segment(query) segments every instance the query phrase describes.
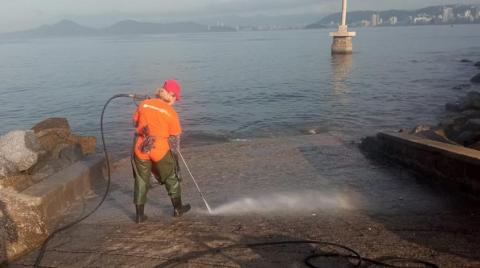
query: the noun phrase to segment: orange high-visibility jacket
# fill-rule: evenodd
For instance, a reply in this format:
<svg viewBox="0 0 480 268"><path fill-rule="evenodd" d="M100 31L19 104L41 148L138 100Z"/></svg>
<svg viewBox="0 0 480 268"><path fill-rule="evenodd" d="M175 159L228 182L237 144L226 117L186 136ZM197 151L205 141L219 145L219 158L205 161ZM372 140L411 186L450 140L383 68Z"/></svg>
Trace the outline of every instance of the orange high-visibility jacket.
<svg viewBox="0 0 480 268"><path fill-rule="evenodd" d="M161 99L156 98L142 101L139 105L133 116L133 119L135 124L137 136L134 152L137 157L142 160L150 160L157 162L161 160L170 149L168 139L171 136L176 136L181 134L181 127L177 113L170 104L169 105ZM140 150L142 144L145 139L145 129L147 129L147 133L155 139L151 151L145 153Z"/></svg>

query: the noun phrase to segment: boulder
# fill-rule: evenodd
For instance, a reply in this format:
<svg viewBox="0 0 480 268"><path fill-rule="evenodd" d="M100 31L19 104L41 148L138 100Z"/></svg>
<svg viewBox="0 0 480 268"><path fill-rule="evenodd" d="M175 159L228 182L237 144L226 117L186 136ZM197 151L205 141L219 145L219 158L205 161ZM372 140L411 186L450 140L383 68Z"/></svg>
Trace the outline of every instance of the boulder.
<svg viewBox="0 0 480 268"><path fill-rule="evenodd" d="M458 135L455 139L455 142L464 146L468 146L473 144L477 142L480 137L480 132L471 131L467 130L468 131L464 131Z"/></svg>
<svg viewBox="0 0 480 268"><path fill-rule="evenodd" d="M418 125L410 131L410 134L416 134L422 132L427 131L432 129L432 127L427 125Z"/></svg>
<svg viewBox="0 0 480 268"><path fill-rule="evenodd" d="M71 144L62 149L59 153L59 159L66 162L68 164L72 164L76 162L81 160L83 158L82 147L78 144Z"/></svg>
<svg viewBox="0 0 480 268"><path fill-rule="evenodd" d="M74 134L71 134L68 139L70 143L75 144L79 144L84 155L93 154L96 152L96 137L92 136L82 136Z"/></svg>
<svg viewBox="0 0 480 268"><path fill-rule="evenodd" d="M70 134L71 130L68 121L66 118L49 118L47 119L42 121L33 126L32 129L35 133L36 134L41 133L42 131L54 129L62 129L69 132Z"/></svg>
<svg viewBox="0 0 480 268"><path fill-rule="evenodd" d="M49 118L35 125L32 129L37 137L44 150L50 153L56 148L58 144L66 143L68 139L71 134L71 130L67 120L64 118Z"/></svg>
<svg viewBox="0 0 480 268"><path fill-rule="evenodd" d="M465 127L464 126L465 131L478 132L480 132L480 119L476 118L474 119L470 119L466 122Z"/></svg>
<svg viewBox="0 0 480 268"><path fill-rule="evenodd" d="M470 81L473 83L480 83L480 73L478 74L473 77L472 77Z"/></svg>
<svg viewBox="0 0 480 268"><path fill-rule="evenodd" d="M459 62L466 63L470 63L474 61L472 61L467 59L463 59Z"/></svg>
<svg viewBox="0 0 480 268"><path fill-rule="evenodd" d="M443 129L439 129L433 130L435 129L430 129L428 130L422 131L415 134L415 136L416 136L440 142L458 145L458 143L449 139Z"/></svg>
<svg viewBox="0 0 480 268"><path fill-rule="evenodd" d="M52 159L57 159L61 150L65 147L69 145L79 144L84 155L96 153L96 137L90 136L81 136L72 133L67 119L63 118L49 118L35 125L32 129L34 131L42 146L50 155Z"/></svg>
<svg viewBox="0 0 480 268"><path fill-rule="evenodd" d="M480 60L478 63L477 61L474 65L474 66L479 67L480 67Z"/></svg>
<svg viewBox="0 0 480 268"><path fill-rule="evenodd" d="M471 109L475 109L480 110L480 93L475 91L471 91L467 93L467 95L456 102L451 102L446 104L445 107L446 110L452 112L460 112Z"/></svg>
<svg viewBox="0 0 480 268"><path fill-rule="evenodd" d="M0 138L0 156L14 164L17 170L22 171L27 170L37 163L38 158L41 152L41 147L33 131L16 130L8 133L1 137Z"/></svg>
<svg viewBox="0 0 480 268"><path fill-rule="evenodd" d="M468 146L469 148L477 150L480 150L480 141L479 141L475 142L475 143Z"/></svg>
<svg viewBox="0 0 480 268"><path fill-rule="evenodd" d="M18 171L15 164L12 162L0 156L0 178L9 176L9 175L17 173Z"/></svg>

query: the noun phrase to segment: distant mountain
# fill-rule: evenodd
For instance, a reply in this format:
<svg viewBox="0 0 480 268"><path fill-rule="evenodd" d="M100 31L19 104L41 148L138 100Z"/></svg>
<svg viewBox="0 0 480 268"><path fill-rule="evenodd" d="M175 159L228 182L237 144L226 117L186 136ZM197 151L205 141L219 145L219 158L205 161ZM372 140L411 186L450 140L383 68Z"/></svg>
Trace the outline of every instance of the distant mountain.
<svg viewBox="0 0 480 268"><path fill-rule="evenodd" d="M13 38L30 38L53 37L91 36L110 35L117 35L126 34L130 35L137 34L155 34L178 33L189 33L212 32L221 32L236 31L235 29L227 26L217 26L211 27L191 22L170 23L166 24L138 22L139 21L129 20L121 21L111 26L102 29L98 29L86 27L69 20L64 20L52 25L44 25L34 29L30 30L0 34L0 37Z"/></svg>
<svg viewBox="0 0 480 268"><path fill-rule="evenodd" d="M28 38L35 37L47 37L70 36L79 36L96 35L100 34L100 30L79 25L73 21L67 20L63 20L53 25L43 25L37 28L30 30L14 32L2 34L0 36L5 37L13 37L17 38L28 37Z"/></svg>
<svg viewBox="0 0 480 268"><path fill-rule="evenodd" d="M365 26L364 22L371 22L374 14L378 15L383 22L379 21L377 26L388 25L399 25L422 24L461 23L476 23L480 22L480 17L472 13L478 12L478 5L449 5L447 6L432 6L415 10L408 10L366 11L358 11L348 12L348 24L352 26ZM331 27L336 27L340 21L341 13L335 13L330 15L329 15L316 22L306 26L307 29ZM446 7L451 8L452 18L446 22L442 18L444 10ZM471 17L466 17L466 12L470 9ZM387 21L396 16L394 23L391 21Z"/></svg>

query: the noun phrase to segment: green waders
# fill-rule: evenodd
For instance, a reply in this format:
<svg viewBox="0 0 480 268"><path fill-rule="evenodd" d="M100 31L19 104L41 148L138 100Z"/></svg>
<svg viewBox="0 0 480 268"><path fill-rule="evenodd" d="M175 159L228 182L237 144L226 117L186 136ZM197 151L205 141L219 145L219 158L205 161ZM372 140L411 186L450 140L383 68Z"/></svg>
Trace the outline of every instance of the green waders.
<svg viewBox="0 0 480 268"><path fill-rule="evenodd" d="M149 160L141 160L134 156L134 162L136 169L136 173L134 169L135 180L134 189L134 205L144 205L146 202L146 198L150 185L149 183L152 170L156 175L157 179L160 184L164 184L171 199L181 199L181 188L179 179L176 173L176 161L175 161L171 151L169 151L159 162L153 162Z"/></svg>

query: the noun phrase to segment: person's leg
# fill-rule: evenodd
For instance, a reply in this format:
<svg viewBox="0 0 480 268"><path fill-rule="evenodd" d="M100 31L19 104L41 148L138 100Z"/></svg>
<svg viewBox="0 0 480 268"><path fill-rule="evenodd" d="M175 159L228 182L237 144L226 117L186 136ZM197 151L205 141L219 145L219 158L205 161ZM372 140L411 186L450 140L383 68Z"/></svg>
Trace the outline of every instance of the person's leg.
<svg viewBox="0 0 480 268"><path fill-rule="evenodd" d="M148 160L141 160L135 157L134 158L134 173L135 177L134 190L134 202L136 209L136 222L140 223L146 220L147 216L144 213L144 206L146 202L146 199L149 188L149 183L151 172L152 162Z"/></svg>
<svg viewBox="0 0 480 268"><path fill-rule="evenodd" d="M160 183L165 184L166 189L171 199L174 210L174 216L178 217L190 210L190 204L184 205L182 204L181 195L181 187L180 182L176 173L176 163L171 152L169 152L158 162L154 163L154 168L156 168L159 175Z"/></svg>

